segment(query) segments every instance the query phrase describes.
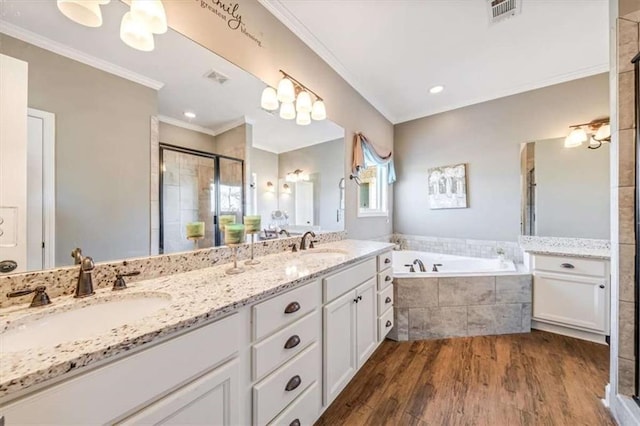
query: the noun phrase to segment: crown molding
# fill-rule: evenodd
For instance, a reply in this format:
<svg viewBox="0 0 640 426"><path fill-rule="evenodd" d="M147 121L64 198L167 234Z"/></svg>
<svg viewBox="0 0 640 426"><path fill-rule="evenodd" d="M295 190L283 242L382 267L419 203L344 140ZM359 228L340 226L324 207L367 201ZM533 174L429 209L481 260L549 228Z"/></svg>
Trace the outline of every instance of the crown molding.
<svg viewBox="0 0 640 426"><path fill-rule="evenodd" d="M214 130L197 125L162 115L158 115L158 120L163 123L190 130L206 134L212 136L216 136L216 132Z"/></svg>
<svg viewBox="0 0 640 426"><path fill-rule="evenodd" d="M75 49L12 24L5 21L0 20L0 32L12 37L84 64L158 91L164 86L164 83L147 77L129 70L123 67L85 53L79 50Z"/></svg>
<svg viewBox="0 0 640 426"><path fill-rule="evenodd" d="M429 108L423 109L416 113L401 115L395 124L399 124L453 110L486 102L505 97L519 94L534 90L540 89L554 85L607 72L609 72L609 63L605 63L585 68L568 73L562 74L511 88L493 92L484 96L462 102L447 105L435 108Z"/></svg>
<svg viewBox="0 0 640 426"><path fill-rule="evenodd" d="M300 20L296 18L280 0L259 0L257 1L299 38L333 69L339 75L350 85L383 116L392 123L396 122L394 115L391 112L378 98L369 93L361 83L338 59Z"/></svg>
<svg viewBox="0 0 640 426"><path fill-rule="evenodd" d="M216 135L223 133L241 125L246 124L255 124L250 120L248 120L246 116L242 116L237 119L224 123L218 126L213 129Z"/></svg>

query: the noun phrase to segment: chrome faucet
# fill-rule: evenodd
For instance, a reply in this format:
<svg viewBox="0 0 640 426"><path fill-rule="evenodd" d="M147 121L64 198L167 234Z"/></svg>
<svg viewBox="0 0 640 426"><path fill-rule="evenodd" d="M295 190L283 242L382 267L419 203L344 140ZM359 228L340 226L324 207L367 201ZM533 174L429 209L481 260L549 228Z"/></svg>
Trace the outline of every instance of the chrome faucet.
<svg viewBox="0 0 640 426"><path fill-rule="evenodd" d="M306 250L307 248L307 242L306 240L309 235L314 238L316 237L315 233L312 231L308 231L303 234L300 245L300 250ZM313 248L313 246L309 247L312 248Z"/></svg>
<svg viewBox="0 0 640 426"><path fill-rule="evenodd" d="M420 259L416 259L413 261L413 265L417 265L416 264L419 266L420 272L426 272L426 270L425 266L421 260Z"/></svg>
<svg viewBox="0 0 640 426"><path fill-rule="evenodd" d="M71 255L80 266L79 274L76 286L74 297L79 298L89 296L94 294L92 279L92 273L95 267L94 262L92 258L83 256L80 249L76 248Z"/></svg>

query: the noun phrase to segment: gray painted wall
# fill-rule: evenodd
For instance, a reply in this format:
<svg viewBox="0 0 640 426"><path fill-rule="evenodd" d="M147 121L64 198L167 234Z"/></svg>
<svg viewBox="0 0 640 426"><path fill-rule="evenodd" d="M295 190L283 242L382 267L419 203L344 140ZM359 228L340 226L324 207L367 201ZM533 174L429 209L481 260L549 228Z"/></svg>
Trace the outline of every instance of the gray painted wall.
<svg viewBox="0 0 640 426"><path fill-rule="evenodd" d="M339 190L338 186L340 179L345 176L344 167L344 158L345 140L343 138L279 154L279 176L283 179L287 173L297 169L301 169L310 174L319 173L318 178L315 182L314 193L314 222L317 217L322 230L342 230L344 226L344 221L337 222L337 210L339 206Z"/></svg>
<svg viewBox="0 0 640 426"><path fill-rule="evenodd" d="M148 88L4 35L0 35L0 53L29 62L29 107L55 113L56 120L56 265L72 264L70 253L74 247L81 247L86 255L93 256L96 261L113 260L149 254L150 236L150 117L157 114L157 92Z"/></svg>
<svg viewBox="0 0 640 426"><path fill-rule="evenodd" d="M576 148L564 148L564 138L535 142L536 213L536 235L546 236L610 239L610 218L609 143L596 150L588 149L584 146Z"/></svg>
<svg viewBox="0 0 640 426"><path fill-rule="evenodd" d="M216 137L212 135L207 134L192 130L161 122L159 124L159 141L162 143L210 153L216 153Z"/></svg>
<svg viewBox="0 0 640 426"><path fill-rule="evenodd" d="M515 241L520 232L520 144L524 142L563 137L569 132L568 126L609 115L608 90L608 74L605 73L507 97L395 125L395 154L398 180L394 186L394 231L407 234L458 238ZM469 208L452 210L430 210L427 199L426 174L429 167L468 162L468 182Z"/></svg>

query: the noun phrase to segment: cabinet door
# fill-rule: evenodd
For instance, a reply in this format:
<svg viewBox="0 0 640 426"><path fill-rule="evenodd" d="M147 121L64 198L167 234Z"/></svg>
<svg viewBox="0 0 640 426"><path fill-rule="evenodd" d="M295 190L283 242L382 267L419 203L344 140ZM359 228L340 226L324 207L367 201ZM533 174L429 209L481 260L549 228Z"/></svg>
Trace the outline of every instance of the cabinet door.
<svg viewBox="0 0 640 426"><path fill-rule="evenodd" d="M548 321L562 325L578 327L600 332L606 332L607 298L607 281L603 278L593 278L563 274L542 273L538 272L534 275L533 296L533 319L537 320Z"/></svg>
<svg viewBox="0 0 640 426"><path fill-rule="evenodd" d="M356 294L355 289L323 307L324 337L324 355L323 359L324 387L324 403L326 407L336 397L354 375L357 369L356 342Z"/></svg>
<svg viewBox="0 0 640 426"><path fill-rule="evenodd" d="M191 383L181 388L129 418L122 423L127 425L142 424L191 425L234 425L238 424L238 360L234 359L226 364L210 372Z"/></svg>
<svg viewBox="0 0 640 426"><path fill-rule="evenodd" d="M363 365L375 349L378 341L377 336L377 313L376 280L375 278L368 281L356 288L356 296L358 300L356 307L356 349L357 353L358 367Z"/></svg>

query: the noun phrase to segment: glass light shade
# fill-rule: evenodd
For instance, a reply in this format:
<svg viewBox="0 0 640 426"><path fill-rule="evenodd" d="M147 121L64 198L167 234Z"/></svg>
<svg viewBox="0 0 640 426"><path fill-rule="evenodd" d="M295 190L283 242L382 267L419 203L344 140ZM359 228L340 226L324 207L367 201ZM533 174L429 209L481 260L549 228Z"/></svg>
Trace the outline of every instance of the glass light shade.
<svg viewBox="0 0 640 426"><path fill-rule="evenodd" d="M134 19L131 12L127 12L123 17L120 30L120 36L122 41L129 46L140 51L152 51L154 48L154 41L153 34L144 21Z"/></svg>
<svg viewBox="0 0 640 426"><path fill-rule="evenodd" d="M273 111L278 109L279 105L275 88L270 87L266 87L262 92L261 101L261 107L269 111Z"/></svg>
<svg viewBox="0 0 640 426"><path fill-rule="evenodd" d="M61 13L76 23L89 27L100 27L102 24L102 16L100 8L100 2L93 0L57 0L57 6Z"/></svg>
<svg viewBox="0 0 640 426"><path fill-rule="evenodd" d="M564 143L564 147L569 148L580 146L582 143L586 142L588 138L586 133L584 129L580 128L577 128L572 130L566 138Z"/></svg>
<svg viewBox="0 0 640 426"><path fill-rule="evenodd" d="M301 125L309 125L311 122L311 118L309 113L307 112L298 112L296 118L296 124Z"/></svg>
<svg viewBox="0 0 640 426"><path fill-rule="evenodd" d="M593 138L597 141L599 142L607 140L610 140L611 136L611 131L610 126L609 124L605 124L601 126L600 126L597 131Z"/></svg>
<svg viewBox="0 0 640 426"><path fill-rule="evenodd" d="M161 0L131 0L131 13L134 19L137 20L146 22L150 31L155 34L164 34L168 29L167 20L164 8Z"/></svg>
<svg viewBox="0 0 640 426"><path fill-rule="evenodd" d="M311 97L309 93L305 91L301 91L298 95L296 101L296 111L299 113L310 113L312 110L312 104Z"/></svg>
<svg viewBox="0 0 640 426"><path fill-rule="evenodd" d="M288 182L296 182L297 180L297 175L294 173L287 173L285 179Z"/></svg>
<svg viewBox="0 0 640 426"><path fill-rule="evenodd" d="M287 103L293 103L295 100L295 90L292 81L285 77L279 82L277 90L277 98L280 102Z"/></svg>
<svg viewBox="0 0 640 426"><path fill-rule="evenodd" d="M326 109L323 101L321 100L316 100L313 104L311 115L311 119L318 121L326 119Z"/></svg>
<svg viewBox="0 0 640 426"><path fill-rule="evenodd" d="M280 114L279 114L282 119L290 120L296 118L296 114L294 104L291 102L283 102L280 107Z"/></svg>
<svg viewBox="0 0 640 426"><path fill-rule="evenodd" d="M110 3L111 0L96 0L94 1L100 5L105 5L109 3Z"/></svg>

